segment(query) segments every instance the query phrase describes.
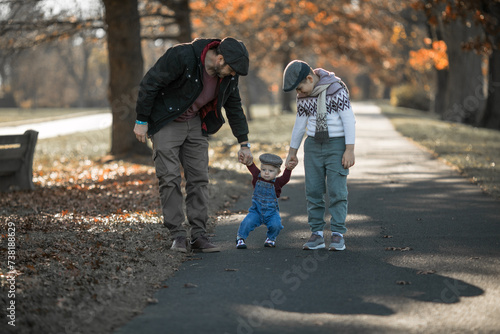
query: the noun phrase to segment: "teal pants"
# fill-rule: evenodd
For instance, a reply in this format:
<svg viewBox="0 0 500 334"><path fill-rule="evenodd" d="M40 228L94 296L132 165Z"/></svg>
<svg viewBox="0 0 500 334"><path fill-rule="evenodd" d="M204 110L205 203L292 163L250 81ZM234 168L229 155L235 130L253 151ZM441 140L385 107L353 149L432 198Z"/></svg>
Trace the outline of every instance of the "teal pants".
<svg viewBox="0 0 500 334"><path fill-rule="evenodd" d="M340 137L330 138L328 142L322 143L316 142L313 137L307 137L304 144L304 156L305 178L306 193L308 216L308 222L310 226L311 232L323 231L325 224L325 195L327 192L329 199L328 209L331 216L330 228L332 232L338 232L343 234L347 231L345 224L347 213L348 202L347 177L349 170L342 167L342 157L345 151L345 137Z"/></svg>

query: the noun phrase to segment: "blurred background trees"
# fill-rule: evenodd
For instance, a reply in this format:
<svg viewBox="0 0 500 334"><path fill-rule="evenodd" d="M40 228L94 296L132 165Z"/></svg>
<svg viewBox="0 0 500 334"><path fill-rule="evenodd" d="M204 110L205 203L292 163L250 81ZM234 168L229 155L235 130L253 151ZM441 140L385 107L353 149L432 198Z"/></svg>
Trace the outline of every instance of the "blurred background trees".
<svg viewBox="0 0 500 334"><path fill-rule="evenodd" d="M411 7L417 11L424 13L429 31L429 36L432 40L434 50L438 44L440 49L446 51L447 66L437 66L437 70L442 73L438 89L443 93L436 95L434 111L440 114L445 120L500 129L500 109L499 105L500 71L500 57L498 48L500 44L500 0L414 0Z"/></svg>
<svg viewBox="0 0 500 334"><path fill-rule="evenodd" d="M0 106L29 108L58 107L110 107L113 112L113 154L145 151L130 134L135 117L135 102L138 84L143 74L168 47L180 42L187 42L197 37L219 37L232 36L244 41L250 53L250 74L242 79L241 90L246 112L250 118L253 104L269 104L275 112L293 111L294 93L283 94L281 89L282 71L290 60L300 58L315 66L332 70L349 85L352 100L390 99L394 104L436 112L445 120L500 129L498 37L500 0L414 0L403 2L392 0L91 0L84 1L27 0L0 0Z"/></svg>

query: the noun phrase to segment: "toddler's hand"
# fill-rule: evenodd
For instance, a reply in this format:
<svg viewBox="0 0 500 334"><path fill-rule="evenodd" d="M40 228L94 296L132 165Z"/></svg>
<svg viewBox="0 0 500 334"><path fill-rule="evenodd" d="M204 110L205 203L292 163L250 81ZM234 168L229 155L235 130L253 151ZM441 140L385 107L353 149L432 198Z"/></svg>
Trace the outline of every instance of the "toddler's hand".
<svg viewBox="0 0 500 334"><path fill-rule="evenodd" d="M240 163L244 165L249 166L253 164L253 156L246 159L244 158L240 158L239 161Z"/></svg>
<svg viewBox="0 0 500 334"><path fill-rule="evenodd" d="M286 165L286 168L290 170L292 170L297 166L298 162L294 160L290 160Z"/></svg>
<svg viewBox="0 0 500 334"><path fill-rule="evenodd" d="M297 153L298 149L294 149L290 147L289 150L289 152L285 162L285 165L287 169L292 170L296 167L299 161L297 157Z"/></svg>

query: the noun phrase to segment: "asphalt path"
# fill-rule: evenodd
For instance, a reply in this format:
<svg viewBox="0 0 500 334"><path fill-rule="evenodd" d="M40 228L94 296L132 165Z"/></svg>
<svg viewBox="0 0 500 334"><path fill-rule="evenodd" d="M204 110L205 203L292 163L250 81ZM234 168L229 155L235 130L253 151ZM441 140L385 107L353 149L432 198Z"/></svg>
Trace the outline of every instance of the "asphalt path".
<svg viewBox="0 0 500 334"><path fill-rule="evenodd" d="M447 165L398 134L376 106L356 102L353 106L357 120L356 162L348 179L349 193L349 212L347 220L346 250L341 252L303 251L302 245L310 235L307 223L302 161L292 174L292 181L283 188L280 205L284 228L278 238L276 249L264 248L265 227L258 228L247 238L248 250L235 249L235 234L244 215L238 214L223 217L218 223L212 240L223 248L221 253L192 255L156 294L159 303L150 305L116 333L404 333L500 333L500 201L491 198ZM238 201L232 210L236 212L250 208L250 194Z"/></svg>

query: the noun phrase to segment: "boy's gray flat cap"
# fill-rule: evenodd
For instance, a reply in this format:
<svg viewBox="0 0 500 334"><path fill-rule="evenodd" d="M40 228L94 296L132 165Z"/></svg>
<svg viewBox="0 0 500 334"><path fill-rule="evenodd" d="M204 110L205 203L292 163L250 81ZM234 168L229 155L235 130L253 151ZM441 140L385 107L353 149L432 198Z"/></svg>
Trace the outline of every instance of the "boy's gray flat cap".
<svg viewBox="0 0 500 334"><path fill-rule="evenodd" d="M283 80L283 90L286 92L292 91L294 89L305 79L310 72L311 68L308 64L302 61L298 60L294 60L288 64L284 71Z"/></svg>
<svg viewBox="0 0 500 334"><path fill-rule="evenodd" d="M283 162L283 160L278 156L274 154L269 153L265 153L261 155L260 156L259 158L262 164L265 164L273 166L277 168L280 168Z"/></svg>
<svg viewBox="0 0 500 334"><path fill-rule="evenodd" d="M219 47L222 55L225 61L238 75L245 76L248 74L249 64L249 55L247 50L245 46L242 42L230 37L225 37L221 42Z"/></svg>

